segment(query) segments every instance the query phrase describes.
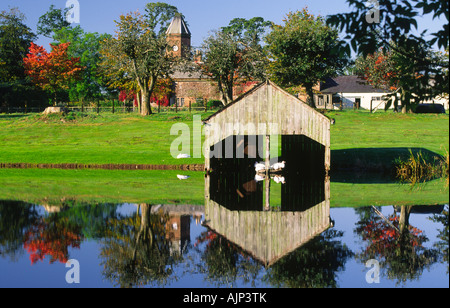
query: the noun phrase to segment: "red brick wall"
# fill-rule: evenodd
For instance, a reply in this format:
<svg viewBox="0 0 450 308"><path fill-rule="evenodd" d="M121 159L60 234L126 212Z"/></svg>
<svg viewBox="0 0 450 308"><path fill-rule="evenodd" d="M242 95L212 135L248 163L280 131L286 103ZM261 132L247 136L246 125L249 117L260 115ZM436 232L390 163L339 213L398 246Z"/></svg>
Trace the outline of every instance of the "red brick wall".
<svg viewBox="0 0 450 308"><path fill-rule="evenodd" d="M209 80L179 80L175 82L175 94L177 98L184 98L184 105L187 106L192 103L196 103L196 98L202 98L207 101L210 100L221 100L221 94L219 93L217 83ZM259 82L251 82L249 83L244 83L241 85L234 87L234 99L238 98L238 97L252 89Z"/></svg>

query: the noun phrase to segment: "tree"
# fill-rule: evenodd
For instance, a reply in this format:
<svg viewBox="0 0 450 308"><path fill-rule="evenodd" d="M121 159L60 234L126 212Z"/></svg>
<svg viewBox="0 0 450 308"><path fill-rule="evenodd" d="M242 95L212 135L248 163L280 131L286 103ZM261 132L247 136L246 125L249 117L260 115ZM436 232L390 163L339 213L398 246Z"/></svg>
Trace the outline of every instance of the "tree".
<svg viewBox="0 0 450 308"><path fill-rule="evenodd" d="M10 82L25 79L26 75L24 74L23 59L26 55L30 44L36 37L28 26L24 24L25 17L17 8L13 8L8 11L0 11L0 82Z"/></svg>
<svg viewBox="0 0 450 308"><path fill-rule="evenodd" d="M371 85L377 88L382 88L391 91L388 96L388 107L394 104L395 110L401 106L404 113L428 97L433 98L437 88L446 86L444 85L437 85L433 87L430 80L423 84L422 81L426 81L426 77L416 69L421 65L413 58L406 58L396 48L385 51L383 47L376 52L365 57L361 54L356 61L356 73L367 81ZM421 56L427 59L434 59L434 63L439 63L443 67L448 67L448 57L439 52L432 52L429 50L418 47L410 47L414 50L423 52ZM437 95L441 95L446 90L441 90ZM420 89L421 95L415 94ZM417 80L424 79L421 81Z"/></svg>
<svg viewBox="0 0 450 308"><path fill-rule="evenodd" d="M225 27L222 27L222 31L233 34L238 40L247 45L257 49L262 48L261 44L263 38L271 28L273 24L271 21L267 21L260 17L254 17L248 20L241 18L236 18L230 21L229 25Z"/></svg>
<svg viewBox="0 0 450 308"><path fill-rule="evenodd" d="M15 106L23 107L27 104L28 108L31 104L40 104L46 101L45 94L33 85L27 77L23 64L23 58L27 55L30 44L37 37L25 23L25 16L16 8L12 8L8 11L0 11L0 109ZM28 99L33 96L33 100Z"/></svg>
<svg viewBox="0 0 450 308"><path fill-rule="evenodd" d="M310 106L314 106L313 97L313 87L318 83L328 77L333 77L345 67L347 60L340 51L340 42L338 38L338 31L327 26L323 17L316 17L310 14L306 8L301 11L290 12L284 21L284 25L275 25L271 33L267 36L267 40L269 55L272 61L269 67L269 73L272 79L279 84L288 88L294 88L300 86L304 87L308 96L308 102Z"/></svg>
<svg viewBox="0 0 450 308"><path fill-rule="evenodd" d="M69 96L71 100L80 100L98 98L105 89L106 85L98 71L99 71L100 53L101 42L111 37L109 34L102 34L85 32L79 25L75 27L66 27L56 31L53 37L57 44L66 43L70 43L68 50L69 57L78 58L80 59L80 64L85 68L82 73L80 78L71 85L69 91Z"/></svg>
<svg viewBox="0 0 450 308"><path fill-rule="evenodd" d="M29 50L29 54L24 59L25 72L37 86L50 93L53 94L55 100L54 102L56 105L56 96L58 91L68 89L71 82L79 78L83 68L79 63L79 58L70 58L67 51L70 43L66 43L58 45L51 45L52 51L49 53L41 46L31 43Z"/></svg>
<svg viewBox="0 0 450 308"><path fill-rule="evenodd" d="M159 79L156 84L151 98L151 101L156 103L158 105L167 107L169 104L169 98L172 93L173 93L173 86L174 82L172 78L167 78L165 79Z"/></svg>
<svg viewBox="0 0 450 308"><path fill-rule="evenodd" d="M67 7L65 10L60 9L56 9L54 5L52 4L49 9L45 14L40 17L37 26L37 34L42 35L48 38L51 38L53 33L65 27L71 26L70 24L66 19L66 15L68 11Z"/></svg>
<svg viewBox="0 0 450 308"><path fill-rule="evenodd" d="M398 75L396 71L396 66L392 52L385 52L382 48L380 50L372 54L370 54L365 57L361 55L356 59L355 64L355 73L366 80L371 85L376 88L385 89L389 90L394 91L398 88L397 79Z"/></svg>
<svg viewBox="0 0 450 308"><path fill-rule="evenodd" d="M164 36L166 31L168 28L172 19L178 14L179 14L178 9L174 6L164 3L158 2L153 3L148 3L145 10L146 12L145 16L147 20L149 28L158 36Z"/></svg>
<svg viewBox="0 0 450 308"><path fill-rule="evenodd" d="M165 29L168 22L178 10L174 7L163 3L152 3L146 6L147 15L143 16L138 13L124 15L120 16L120 20L116 22L117 27L116 36L103 42L101 51L102 57L102 70L110 80L110 86L115 86L129 82L136 82L142 95L141 109L141 115L150 115L152 112L150 106L150 99L156 84L159 78L166 78L170 76L176 63L176 59L168 53L168 46L165 33Z"/></svg>
<svg viewBox="0 0 450 308"><path fill-rule="evenodd" d="M365 56L376 52L381 46L386 51L395 54L397 71L399 75L397 89L391 96L385 108L389 108L393 103L395 107L401 103L405 112L418 102L431 99L439 95L448 95L448 56L446 61L433 51L434 45L443 50L448 48L449 34L449 27L448 0L403 0L399 1L387 0L379 0L376 7L367 6L365 0L347 0L349 6L353 7L353 11L349 13L330 15L327 20L328 24L339 27L341 32L345 32L347 41L346 48L348 54L352 48L357 53ZM418 30L417 17L432 14L433 19L439 18L443 15L447 21L440 30L427 36L426 30L416 35L413 31ZM379 15L377 20L372 18L375 13Z"/></svg>
<svg viewBox="0 0 450 308"><path fill-rule="evenodd" d="M247 81L262 80L266 78L265 74L267 63L267 59L261 45L261 37L272 23L267 21L260 17L256 17L249 20L241 19L234 19L230 22L229 26L225 27L209 36L204 42L203 47L205 55L205 60L200 69L207 75L217 82L219 91L222 95L222 102L225 106L233 100L233 88L236 84Z"/></svg>

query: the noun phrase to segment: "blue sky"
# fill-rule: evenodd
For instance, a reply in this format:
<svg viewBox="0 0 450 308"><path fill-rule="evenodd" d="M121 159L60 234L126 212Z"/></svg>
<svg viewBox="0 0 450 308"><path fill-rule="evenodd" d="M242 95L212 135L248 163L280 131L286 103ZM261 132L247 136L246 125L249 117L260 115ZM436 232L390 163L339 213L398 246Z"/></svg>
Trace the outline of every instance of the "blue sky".
<svg viewBox="0 0 450 308"><path fill-rule="evenodd" d="M267 20L280 24L288 12L300 10L306 6L312 14L325 16L332 14L352 11L344 0L220 0L158 0L176 6L185 16L192 34L192 46L199 46L208 35L209 31L228 25L230 20L237 17L248 18L260 16ZM153 1L145 0L78 0L80 7L80 26L86 31L113 34L115 29L114 21L122 14L138 10L143 13L145 4ZM51 4L63 9L66 5L66 0L0 0L0 10L4 10L10 7L18 7L27 18L26 23L35 33L37 23L40 16L47 12ZM419 20L419 24L422 29L429 28L430 32L434 32L441 27L441 21L432 21L431 18ZM47 48L51 40L40 37L37 43Z"/></svg>

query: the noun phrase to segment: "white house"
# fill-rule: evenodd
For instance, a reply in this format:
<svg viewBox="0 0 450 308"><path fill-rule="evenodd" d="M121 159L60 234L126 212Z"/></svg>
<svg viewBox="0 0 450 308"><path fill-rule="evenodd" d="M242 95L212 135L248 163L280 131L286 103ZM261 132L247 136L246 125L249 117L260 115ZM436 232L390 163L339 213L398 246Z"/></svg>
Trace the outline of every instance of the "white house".
<svg viewBox="0 0 450 308"><path fill-rule="evenodd" d="M368 84L362 79L360 77L351 75L352 76L340 76L333 78L328 78L325 82L320 84L320 88L317 94L315 94L315 103L317 108L335 109L336 108L351 109L355 108L359 109L376 110L385 108L385 102L382 97L390 92L375 88Z"/></svg>
<svg viewBox="0 0 450 308"><path fill-rule="evenodd" d="M379 110L384 110L386 102L382 97L390 92L389 91L375 88L368 84L362 78L352 75L350 76L340 76L333 78L329 78L317 88L317 92L314 96L316 107L320 109L337 109L341 108L346 109L360 108L374 111ZM429 103L442 104L447 111L449 108L449 99L445 97L436 97L435 99L423 102L424 103ZM394 106L390 106L390 108L394 108Z"/></svg>

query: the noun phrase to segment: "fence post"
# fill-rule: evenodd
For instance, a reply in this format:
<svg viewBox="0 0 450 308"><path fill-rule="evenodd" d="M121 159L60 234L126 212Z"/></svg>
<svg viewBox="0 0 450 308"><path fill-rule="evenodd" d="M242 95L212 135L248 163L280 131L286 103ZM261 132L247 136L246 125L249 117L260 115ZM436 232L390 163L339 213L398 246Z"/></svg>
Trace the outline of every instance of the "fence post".
<svg viewBox="0 0 450 308"><path fill-rule="evenodd" d="M101 100L97 99L97 114L99 114L99 113L100 109L99 111L100 105L100 101Z"/></svg>
<svg viewBox="0 0 450 308"><path fill-rule="evenodd" d="M114 115L115 111L115 99L112 99L112 112Z"/></svg>

